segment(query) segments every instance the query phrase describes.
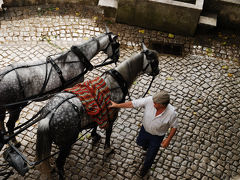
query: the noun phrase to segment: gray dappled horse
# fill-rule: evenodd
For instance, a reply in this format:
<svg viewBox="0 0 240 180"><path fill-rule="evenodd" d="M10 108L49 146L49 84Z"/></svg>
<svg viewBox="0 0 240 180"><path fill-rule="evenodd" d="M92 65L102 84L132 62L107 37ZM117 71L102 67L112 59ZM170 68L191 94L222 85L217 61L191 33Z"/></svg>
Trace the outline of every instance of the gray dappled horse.
<svg viewBox="0 0 240 180"><path fill-rule="evenodd" d="M64 166L66 158L69 155L72 145L76 140L80 131L84 129L93 128L92 135L93 140L99 140L100 136L96 133L97 125L90 116L88 116L82 103L76 95L68 92L61 92L52 97L43 109L40 115L41 120L40 120L37 132L36 155L36 159L39 161L49 156L51 151L51 146L53 142L59 147L60 153L56 161L58 172L60 179L64 179ZM146 49L145 45L143 45L144 49L142 52L137 54L126 60L114 69L104 74L103 78L110 91L111 100L118 102L124 102L129 88L140 73L147 73L155 77L159 72L158 63L158 57L156 52L151 50ZM114 118L109 120L109 124L106 129L106 134L105 149L107 152L111 152L110 143L110 135L111 137L113 123L116 119L118 115L118 110L114 108ZM50 175L50 165L46 159L42 164L40 170L43 173Z"/></svg>
<svg viewBox="0 0 240 180"><path fill-rule="evenodd" d="M29 100L42 100L47 99L46 95L59 92L65 88L84 81L84 74L93 67L89 61L99 52L103 51L111 58L115 61L119 58L119 44L117 41L117 36L110 33L107 28L107 33L103 34L96 38L92 38L86 42L76 46L72 46L71 50L63 54L53 57L55 58L48 57L47 60L41 60L25 62L20 62L12 64L0 70L0 130L5 132L4 121L7 110L10 114L9 119L6 125L10 134L13 134L15 123L18 119L21 111L27 104ZM15 137L12 142L17 143Z"/></svg>

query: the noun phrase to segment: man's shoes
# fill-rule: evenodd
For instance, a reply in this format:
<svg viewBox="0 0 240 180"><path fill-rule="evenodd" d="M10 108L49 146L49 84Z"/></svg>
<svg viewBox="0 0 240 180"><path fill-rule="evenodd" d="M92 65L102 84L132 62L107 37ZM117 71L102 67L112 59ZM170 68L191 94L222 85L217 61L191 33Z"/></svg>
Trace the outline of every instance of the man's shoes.
<svg viewBox="0 0 240 180"><path fill-rule="evenodd" d="M148 169L142 168L141 168L140 172L137 172L137 176L142 177L142 178L148 173Z"/></svg>
<svg viewBox="0 0 240 180"><path fill-rule="evenodd" d="M143 151L142 154L144 156L146 156L147 152L148 151Z"/></svg>
<svg viewBox="0 0 240 180"><path fill-rule="evenodd" d="M147 146L143 146L142 148L143 150L142 155L145 156L146 156L148 147Z"/></svg>

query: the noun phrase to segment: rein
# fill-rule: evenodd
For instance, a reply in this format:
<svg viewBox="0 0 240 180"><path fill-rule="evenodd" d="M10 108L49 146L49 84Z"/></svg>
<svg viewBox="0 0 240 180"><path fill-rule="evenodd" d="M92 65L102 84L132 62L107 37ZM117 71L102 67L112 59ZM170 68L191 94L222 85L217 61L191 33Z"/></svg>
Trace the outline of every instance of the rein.
<svg viewBox="0 0 240 180"><path fill-rule="evenodd" d="M153 82L155 78L159 73L159 70L157 69L158 65L154 60L151 60L150 63L149 62L143 70L143 71L147 71L145 70L150 66L151 66L152 72L148 74L153 77L152 78L152 79L150 83L148 88L144 94L143 97L145 97L151 87ZM143 50L145 51L140 52L146 55L147 59L150 58L151 58L148 50Z"/></svg>
<svg viewBox="0 0 240 180"><path fill-rule="evenodd" d="M152 79L147 90L146 91L143 96L143 99L145 97L151 87L152 84L155 78L155 76L152 76Z"/></svg>

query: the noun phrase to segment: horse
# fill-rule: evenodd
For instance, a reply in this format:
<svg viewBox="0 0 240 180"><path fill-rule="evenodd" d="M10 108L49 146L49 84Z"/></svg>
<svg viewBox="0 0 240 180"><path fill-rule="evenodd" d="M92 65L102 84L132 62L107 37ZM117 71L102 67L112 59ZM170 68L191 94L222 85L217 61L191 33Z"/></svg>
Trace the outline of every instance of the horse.
<svg viewBox="0 0 240 180"><path fill-rule="evenodd" d="M39 161L49 156L51 152L51 147L53 142L58 146L60 152L57 158L56 163L59 179L64 179L64 166L66 159L70 152L71 147L78 137L79 132L85 129L93 128L91 136L95 142L99 140L101 136L96 133L98 123L92 119L94 118L86 113L86 108L81 100L75 94L68 91L64 91L57 94L49 100L47 104L43 108L39 118L41 119L39 122L37 131L36 152L36 160ZM114 69L112 69L103 74L102 78L109 89L110 93L110 99L116 102L124 102L129 89L138 75L141 73L147 73L154 77L159 73L157 52L153 50L147 49L143 43L143 51L135 55L124 61ZM105 152L110 153L112 150L110 146L110 138L112 131L113 122L117 119L119 109L114 109L111 116L108 120L108 124L105 128L106 131ZM50 171L51 167L47 159L41 163L40 173L51 175Z"/></svg>
<svg viewBox="0 0 240 180"><path fill-rule="evenodd" d="M112 61L116 62L119 57L119 44L117 41L118 36L111 33L107 29L106 33L99 36L100 37L93 38L79 45L74 46L68 51L59 55L55 55L54 57L48 56L47 60L42 60L14 63L0 70L0 130L5 133L4 121L7 110L9 114L9 119L6 125L10 135L13 134L16 121L18 120L21 110L31 101L40 101L48 99L51 95L75 84L84 81L84 74L89 70L93 70L93 65L89 62L95 55L101 51L104 51ZM13 142L18 146L22 145L16 141L16 138L13 138ZM105 60L103 65L110 63L111 62Z"/></svg>

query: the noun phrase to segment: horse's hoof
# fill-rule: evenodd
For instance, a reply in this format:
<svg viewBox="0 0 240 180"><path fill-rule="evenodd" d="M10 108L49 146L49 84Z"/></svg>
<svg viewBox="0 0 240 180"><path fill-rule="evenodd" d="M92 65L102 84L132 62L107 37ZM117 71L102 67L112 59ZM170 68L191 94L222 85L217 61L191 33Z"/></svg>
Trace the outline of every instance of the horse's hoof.
<svg viewBox="0 0 240 180"><path fill-rule="evenodd" d="M97 135L93 137L92 140L92 145L94 146L98 143L101 138L101 136L99 135Z"/></svg>
<svg viewBox="0 0 240 180"><path fill-rule="evenodd" d="M114 153L114 149L110 148L106 148L108 149L105 149L105 153L106 157L107 157L112 154Z"/></svg>
<svg viewBox="0 0 240 180"><path fill-rule="evenodd" d="M65 178L65 173L63 168L57 168L57 171L59 180L64 180L65 179L64 176Z"/></svg>
<svg viewBox="0 0 240 180"><path fill-rule="evenodd" d="M14 146L17 148L19 148L21 145L22 144L18 141L13 141Z"/></svg>
<svg viewBox="0 0 240 180"><path fill-rule="evenodd" d="M58 171L54 168L52 168L50 172L52 174L53 174Z"/></svg>
<svg viewBox="0 0 240 180"><path fill-rule="evenodd" d="M64 175L59 175L59 180L64 180Z"/></svg>

